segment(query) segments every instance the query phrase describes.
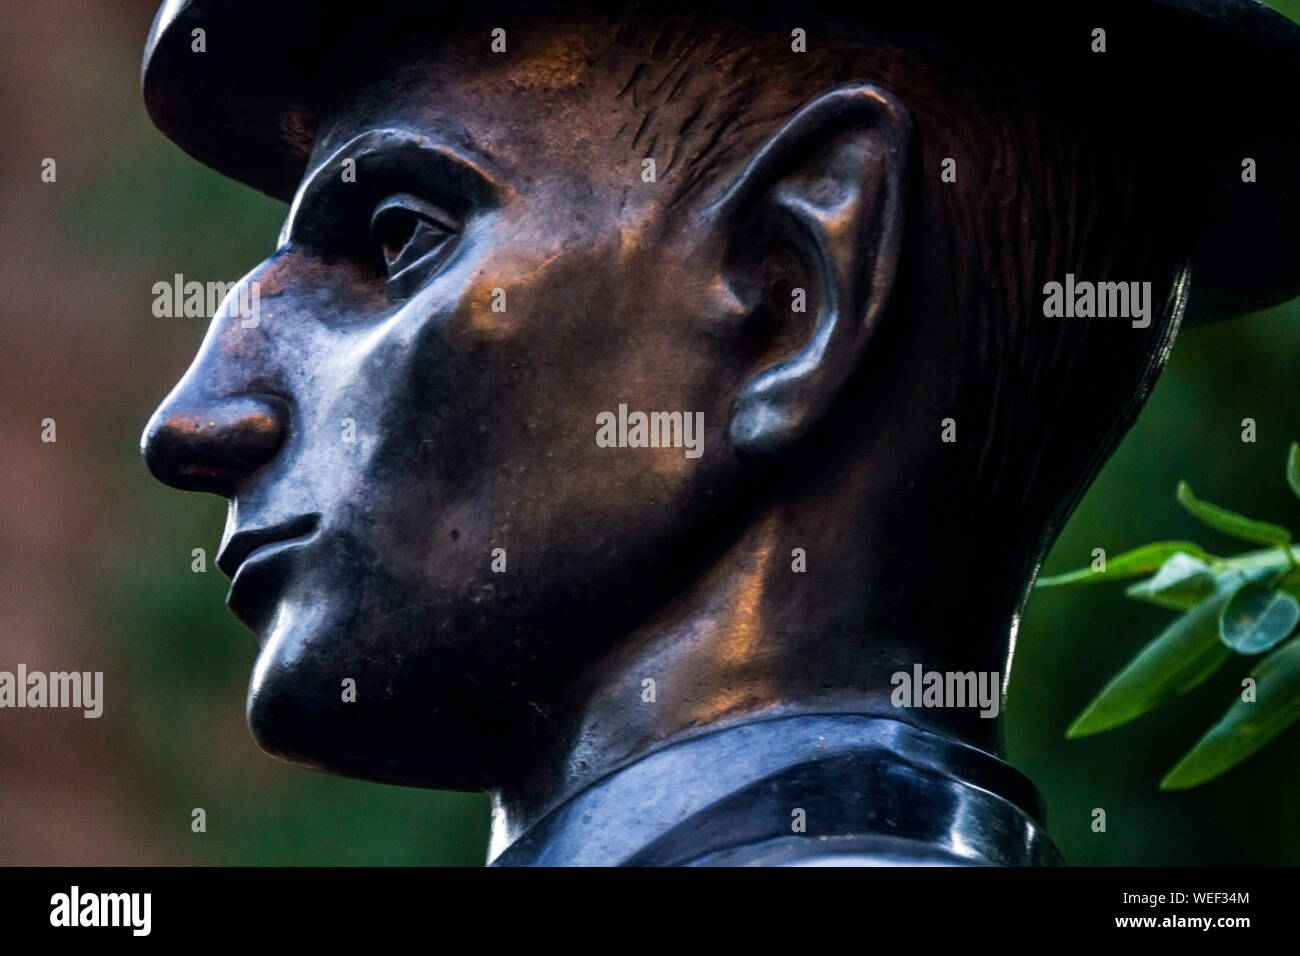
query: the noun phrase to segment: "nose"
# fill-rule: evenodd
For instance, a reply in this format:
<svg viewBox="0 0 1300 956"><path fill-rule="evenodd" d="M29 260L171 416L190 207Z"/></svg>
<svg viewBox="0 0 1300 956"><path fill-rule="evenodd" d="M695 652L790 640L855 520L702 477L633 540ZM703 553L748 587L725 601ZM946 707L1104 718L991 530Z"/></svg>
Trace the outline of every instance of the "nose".
<svg viewBox="0 0 1300 956"><path fill-rule="evenodd" d="M271 395L245 394L216 400L190 401L172 396L158 409L146 427L141 444L142 452L151 473L162 482L183 490L211 492L231 498L244 480L274 457L285 441L288 423L287 408L281 399Z"/></svg>

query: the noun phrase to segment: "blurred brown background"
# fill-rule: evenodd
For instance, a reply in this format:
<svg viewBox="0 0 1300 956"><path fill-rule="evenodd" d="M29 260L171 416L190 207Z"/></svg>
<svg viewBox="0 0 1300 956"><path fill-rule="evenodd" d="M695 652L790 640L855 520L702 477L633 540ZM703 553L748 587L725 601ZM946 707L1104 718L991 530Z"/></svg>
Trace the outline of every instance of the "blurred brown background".
<svg viewBox="0 0 1300 956"><path fill-rule="evenodd" d="M276 762L258 751L243 723L243 699L257 645L224 610L225 582L212 563L224 518L224 503L167 490L147 476L136 447L149 414L187 365L205 330L206 320L154 318L152 285L177 273L202 281L236 279L272 250L285 207L199 167L152 130L140 103L137 72L155 3L27 0L0 7L0 323L0 411L5 492L0 498L0 669L105 671L105 713L96 721L68 711L0 710L0 863L481 863L488 812L482 796L424 792L336 779ZM1053 833L1072 863L1300 863L1300 821L1290 797L1300 779L1300 731L1294 730L1228 776L1196 791L1161 795L1157 780L1226 706L1247 666L1238 661L1190 696L1119 731L1067 744L1063 730L1106 679L1168 620L1166 612L1125 602L1116 589L1037 595L1024 622L1007 711L1010 758L1035 778L1049 800ZM1048 571L1085 565L1094 546L1112 553L1157 538L1193 537L1230 554L1234 546L1207 537L1172 501L1175 482L1185 476L1206 498L1300 530L1300 508L1281 480L1285 448L1299 433L1300 309L1294 307L1185 335L1140 422L1074 517L1048 563ZM1259 443L1241 444L1240 420L1257 419ZM1109 832L1092 834L1090 810L1107 808ZM44 418L57 420L57 443L39 440ZM194 547L207 551L207 573L190 571ZM189 828L195 806L207 811L207 833ZM57 161L56 183L39 179L46 156ZM1275 4L1296 17L1300 0Z"/></svg>

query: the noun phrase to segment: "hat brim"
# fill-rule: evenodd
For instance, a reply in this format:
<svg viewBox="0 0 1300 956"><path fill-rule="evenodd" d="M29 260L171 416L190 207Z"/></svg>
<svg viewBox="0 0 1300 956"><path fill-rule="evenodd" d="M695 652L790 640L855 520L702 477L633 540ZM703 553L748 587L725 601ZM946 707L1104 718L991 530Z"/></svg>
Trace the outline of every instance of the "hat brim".
<svg viewBox="0 0 1300 956"><path fill-rule="evenodd" d="M1205 219L1195 260L1187 324L1257 311L1300 295L1300 271L1293 262L1300 247L1300 127L1295 92L1300 75L1300 26L1254 0L1125 0L1091 4L1085 13L1051 0L1005 1L994 14L957 0L856 1L844 15L863 23L966 36L976 28L991 36L1017 31L1050 59L1052 44L1078 44L1079 35L1061 24L1106 26L1111 44L1128 44L1154 76L1186 82L1189 94L1205 99L1205 127L1187 130L1183 141L1169 144L1170 163L1194 150L1213 153ZM368 4L298 0L166 0L157 13L146 46L142 75L145 108L160 131L189 154L225 175L288 202L308 164L328 76L342 54L386 17L413 6L411 0L372 0ZM1243 182L1241 162L1255 159L1256 182ZM195 50L195 30L203 30L203 53ZM835 14L836 3L815 3L815 7Z"/></svg>

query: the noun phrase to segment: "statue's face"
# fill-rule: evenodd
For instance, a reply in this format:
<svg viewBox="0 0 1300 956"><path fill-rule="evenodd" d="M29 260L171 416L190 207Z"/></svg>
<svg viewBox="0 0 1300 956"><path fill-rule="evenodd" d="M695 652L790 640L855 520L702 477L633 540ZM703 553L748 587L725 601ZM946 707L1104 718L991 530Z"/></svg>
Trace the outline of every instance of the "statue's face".
<svg viewBox="0 0 1300 956"><path fill-rule="evenodd" d="M726 507L737 461L726 437L727 417L747 354L722 270L725 246L691 200L667 210L668 186L642 179L644 156L666 157L632 135L644 109L618 98L617 78L584 75L581 55L538 45L536 55L494 58L450 49L361 83L323 119L313 157L275 253L246 277L228 302L257 301L256 318L231 306L215 319L194 364L149 424L145 450L155 471L173 484L221 493L232 503L218 564L233 579L228 604L262 643L248 698L249 722L263 747L295 761L380 780L471 788L490 781L495 756L589 659L661 604L702 557L711 524ZM704 413L697 447L601 447L598 415L676 411L691 424Z"/></svg>

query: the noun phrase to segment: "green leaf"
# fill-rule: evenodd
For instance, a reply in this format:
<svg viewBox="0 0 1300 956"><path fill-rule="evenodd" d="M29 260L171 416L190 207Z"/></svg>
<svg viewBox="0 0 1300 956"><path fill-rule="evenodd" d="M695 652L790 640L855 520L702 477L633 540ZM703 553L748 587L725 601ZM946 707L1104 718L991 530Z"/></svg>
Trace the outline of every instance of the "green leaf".
<svg viewBox="0 0 1300 956"><path fill-rule="evenodd" d="M1177 552L1166 561L1152 578L1130 585L1125 592L1126 596L1178 610L1190 609L1216 590L1215 574L1208 563L1183 552Z"/></svg>
<svg viewBox="0 0 1300 956"><path fill-rule="evenodd" d="M1288 546L1292 538L1289 530L1281 526L1251 519L1213 504L1197 499L1185 481L1180 481L1177 487L1176 496L1179 503L1196 518L1211 527L1227 535L1260 544L1283 546Z"/></svg>
<svg viewBox="0 0 1300 956"><path fill-rule="evenodd" d="M1088 583L1130 577L1157 572L1170 557L1181 552L1204 561L1213 560L1200 546L1192 542L1176 541L1163 541L1146 545L1107 560L1105 571L1094 571L1089 567L1057 575L1039 579L1036 584L1039 589L1078 583Z"/></svg>
<svg viewBox="0 0 1300 956"><path fill-rule="evenodd" d="M1290 446L1286 467L1286 473L1287 481L1293 493L1300 497L1300 444L1293 441Z"/></svg>
<svg viewBox="0 0 1300 956"><path fill-rule="evenodd" d="M1297 598L1300 598L1300 568L1294 568L1288 571L1279 579L1273 585L1276 589Z"/></svg>
<svg viewBox="0 0 1300 956"><path fill-rule="evenodd" d="M1118 674L1109 682L1067 731L1067 737L1073 738L1101 732L1128 722L1202 682L1230 656L1231 651L1219 638L1219 616L1231 593L1230 588L1218 592L1179 617L1145 648Z"/></svg>
<svg viewBox="0 0 1300 956"><path fill-rule="evenodd" d="M1222 774L1261 748L1300 717L1300 638L1287 643L1264 659L1251 674L1257 681L1255 702L1236 700L1218 723L1212 727L1163 779L1160 785L1161 790L1187 789L1206 782Z"/></svg>
<svg viewBox="0 0 1300 956"><path fill-rule="evenodd" d="M1259 654L1271 649L1291 634L1300 620L1300 601L1291 595L1249 580L1237 588L1223 609L1220 618L1220 637L1226 645L1243 655Z"/></svg>

